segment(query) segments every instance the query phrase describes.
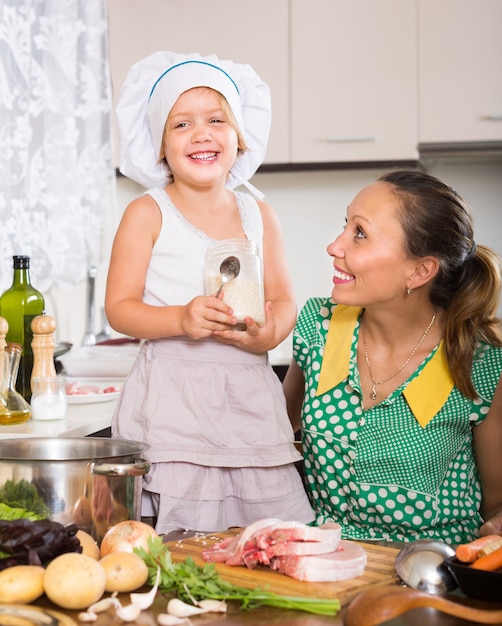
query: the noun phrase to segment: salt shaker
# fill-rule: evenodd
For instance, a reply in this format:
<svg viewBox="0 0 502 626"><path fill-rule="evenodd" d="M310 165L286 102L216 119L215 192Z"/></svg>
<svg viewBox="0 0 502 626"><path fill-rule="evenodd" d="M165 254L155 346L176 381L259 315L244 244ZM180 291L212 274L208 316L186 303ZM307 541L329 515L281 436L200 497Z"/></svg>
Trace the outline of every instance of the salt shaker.
<svg viewBox="0 0 502 626"><path fill-rule="evenodd" d="M55 420L62 419L66 416L67 406L67 400L65 390L65 382L63 377L53 376L32 377L33 390L31 400L31 411L33 420Z"/></svg>

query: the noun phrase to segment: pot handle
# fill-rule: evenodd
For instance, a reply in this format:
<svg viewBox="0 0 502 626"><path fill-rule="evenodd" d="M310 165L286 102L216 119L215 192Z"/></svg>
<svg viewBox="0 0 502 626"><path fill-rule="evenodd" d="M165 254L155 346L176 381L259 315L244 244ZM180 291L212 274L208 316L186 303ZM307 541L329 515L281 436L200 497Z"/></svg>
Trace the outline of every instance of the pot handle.
<svg viewBox="0 0 502 626"><path fill-rule="evenodd" d="M89 464L90 473L99 475L110 476L138 476L145 475L149 471L151 466L150 462L142 459L136 459L134 463L125 464L101 463L94 462Z"/></svg>

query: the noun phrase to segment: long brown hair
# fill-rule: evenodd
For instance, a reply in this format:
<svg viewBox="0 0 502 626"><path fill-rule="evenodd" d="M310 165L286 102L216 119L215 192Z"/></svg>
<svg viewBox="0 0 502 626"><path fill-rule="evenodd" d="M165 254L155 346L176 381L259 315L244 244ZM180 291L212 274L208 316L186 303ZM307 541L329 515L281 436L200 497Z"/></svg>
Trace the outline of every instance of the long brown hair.
<svg viewBox="0 0 502 626"><path fill-rule="evenodd" d="M502 348L502 326L497 314L500 301L502 280L502 260L492 249L474 242L472 216L469 206L452 188L436 178L418 170L398 170L382 175L379 180L392 185L400 201L401 221L404 230L407 253L412 258L431 256L438 258L440 269L431 284L430 297L432 304L446 311L445 346L448 364L456 386L467 397L474 399L478 396L472 382L472 359L478 342L484 342Z"/></svg>

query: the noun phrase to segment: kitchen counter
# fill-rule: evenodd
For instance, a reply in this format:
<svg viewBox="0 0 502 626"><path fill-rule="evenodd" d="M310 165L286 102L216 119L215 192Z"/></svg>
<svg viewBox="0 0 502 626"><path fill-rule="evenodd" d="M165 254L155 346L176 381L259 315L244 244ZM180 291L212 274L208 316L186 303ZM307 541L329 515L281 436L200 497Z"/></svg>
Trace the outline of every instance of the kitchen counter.
<svg viewBox="0 0 502 626"><path fill-rule="evenodd" d="M66 417L61 420L31 420L22 424L4 426L0 425L0 439L20 437L83 437L93 435L110 427L113 414L116 404L116 398L105 401L79 404L69 404Z"/></svg>

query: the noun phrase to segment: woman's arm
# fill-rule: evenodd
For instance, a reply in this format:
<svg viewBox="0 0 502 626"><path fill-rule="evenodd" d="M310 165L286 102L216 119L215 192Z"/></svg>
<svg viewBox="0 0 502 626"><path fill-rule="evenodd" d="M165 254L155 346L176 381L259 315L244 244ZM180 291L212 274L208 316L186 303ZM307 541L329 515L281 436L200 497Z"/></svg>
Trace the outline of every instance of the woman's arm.
<svg viewBox="0 0 502 626"><path fill-rule="evenodd" d="M305 382L304 375L300 368L294 360L292 360L283 382L283 389L285 394L288 414L294 431L296 432L300 427L301 409L303 403Z"/></svg>
<svg viewBox="0 0 502 626"><path fill-rule="evenodd" d="M481 535L496 534L502 535L502 473L500 469L500 462L502 458L502 378L498 385L488 414L482 423L474 429L474 447L481 480L483 496L482 505L482 512L485 522L480 531Z"/></svg>

